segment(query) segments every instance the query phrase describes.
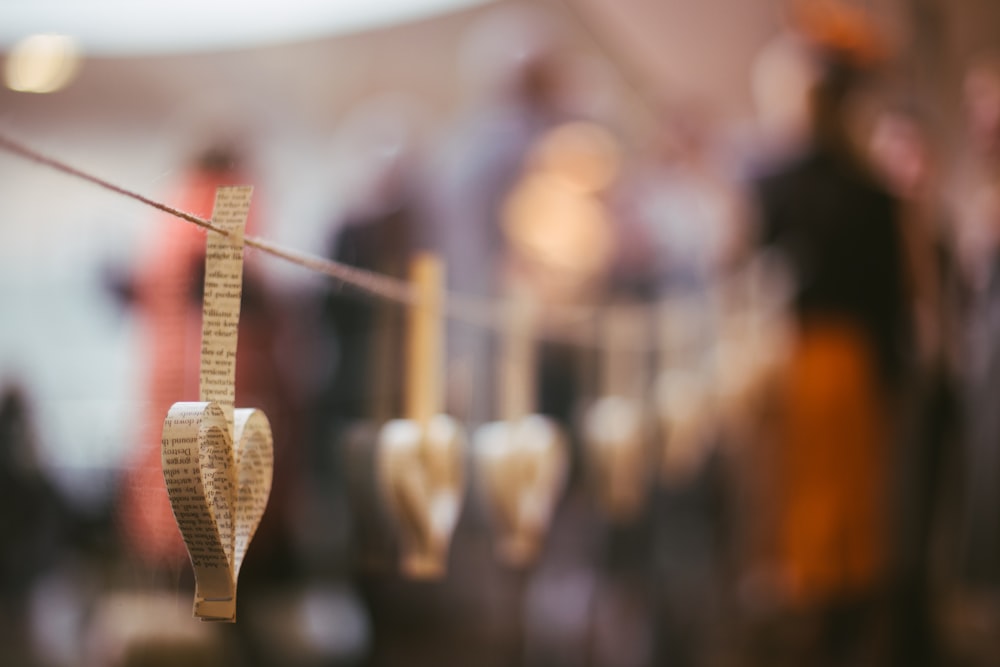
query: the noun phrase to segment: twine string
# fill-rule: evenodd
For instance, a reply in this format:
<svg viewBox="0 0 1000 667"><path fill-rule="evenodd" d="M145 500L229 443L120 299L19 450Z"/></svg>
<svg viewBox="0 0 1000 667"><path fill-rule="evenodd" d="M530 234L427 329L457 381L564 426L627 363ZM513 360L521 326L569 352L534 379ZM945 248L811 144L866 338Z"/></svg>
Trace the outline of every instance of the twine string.
<svg viewBox="0 0 1000 667"><path fill-rule="evenodd" d="M245 235L243 239L245 245L264 253L313 272L318 272L368 294L407 305L420 304L420 295L409 282L333 260L283 247L269 240L255 236ZM0 133L0 150L54 170L130 199L209 231L227 236L229 232L206 219L155 200L39 152ZM557 331L537 331L536 338L586 347L601 348L607 346L598 334L596 324L601 308L582 306L550 309L560 321L574 323ZM449 292L444 295L443 312L448 318L502 333L505 329L505 306L489 299ZM727 286L723 283L713 290L717 295L726 293ZM663 303L649 303L651 309L662 308ZM641 347L645 350L658 347L655 342ZM730 277L738 282L739 275Z"/></svg>

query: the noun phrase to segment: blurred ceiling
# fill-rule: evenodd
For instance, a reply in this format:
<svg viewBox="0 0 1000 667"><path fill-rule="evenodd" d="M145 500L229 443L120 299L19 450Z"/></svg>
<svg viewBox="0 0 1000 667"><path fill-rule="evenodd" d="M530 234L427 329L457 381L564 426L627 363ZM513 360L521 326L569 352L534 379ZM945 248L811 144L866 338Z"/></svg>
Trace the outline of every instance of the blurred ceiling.
<svg viewBox="0 0 1000 667"><path fill-rule="evenodd" d="M140 55L203 52L252 47L324 37L376 28L414 20L486 3L489 0L366 0L359 2L319 0L194 0L14 0L0 3L0 49L6 50L29 35L54 33L71 36L85 54L103 56Z"/></svg>
<svg viewBox="0 0 1000 667"><path fill-rule="evenodd" d="M780 28L783 0L353 0L141 0L8 0L0 3L0 51L6 51L21 37L40 32L68 32L75 36L82 59L76 77L55 95L37 96L0 88L0 105L7 120L26 129L100 123L120 131L125 122L148 127L157 120L187 127L187 119L263 117L267 123L329 131L354 101L389 91L411 96L445 119L470 100L468 82L461 79L464 37L479 20L512 7L543 9L555 17L567 47L602 64L604 76L588 86L605 89L621 125L642 136L661 122L664 108L707 110L721 120L746 117L753 113L747 76L755 53ZM865 6L899 46L903 80L954 117L960 68L970 55L1000 44L1000 3L995 0L848 0Z"/></svg>

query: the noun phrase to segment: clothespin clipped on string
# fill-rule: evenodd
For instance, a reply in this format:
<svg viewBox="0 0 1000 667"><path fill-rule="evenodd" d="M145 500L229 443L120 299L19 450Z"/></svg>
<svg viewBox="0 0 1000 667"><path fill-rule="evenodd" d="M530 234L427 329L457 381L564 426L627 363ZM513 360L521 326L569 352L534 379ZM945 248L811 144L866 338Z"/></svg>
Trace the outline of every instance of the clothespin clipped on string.
<svg viewBox="0 0 1000 667"><path fill-rule="evenodd" d="M648 349L648 326L646 310L638 305L622 304L611 306L603 320L603 355L601 367L602 396L593 403L584 418L583 431L591 477L596 487L599 503L607 515L616 521L628 521L639 513L645 500L649 484L652 453L649 448L650 441L646 406L644 402Z"/></svg>
<svg viewBox="0 0 1000 667"><path fill-rule="evenodd" d="M556 504L566 481L568 458L566 439L558 425L550 418L533 412L535 404L535 372L534 335L537 305L526 295L519 295L509 301L498 376L501 420L483 425L475 433L473 438L477 474L482 481L481 490L491 515L497 536L497 552L502 561L513 567L524 567L535 559L548 528Z"/></svg>
<svg viewBox="0 0 1000 667"><path fill-rule="evenodd" d="M273 447L270 423L262 411L252 408L234 408L236 355L243 269L243 235L253 190L250 186L218 188L212 218L213 224L230 232L227 236L209 230L207 237L200 374L200 393L198 402L177 402L170 408L164 423L162 439L162 465L170 502L193 565L195 580L194 616L206 621L235 621L237 580L245 554L266 507L272 483Z"/></svg>
<svg viewBox="0 0 1000 667"><path fill-rule="evenodd" d="M377 478L385 501L399 533L402 572L411 578L430 579L442 577L446 570L448 550L460 512L465 486L464 462L465 434L455 419L441 412L443 401L443 299L444 271L440 260L432 254L423 253L416 256L411 265L411 280L418 292L418 301L410 306L407 328L406 418L388 421L380 430L376 444Z"/></svg>

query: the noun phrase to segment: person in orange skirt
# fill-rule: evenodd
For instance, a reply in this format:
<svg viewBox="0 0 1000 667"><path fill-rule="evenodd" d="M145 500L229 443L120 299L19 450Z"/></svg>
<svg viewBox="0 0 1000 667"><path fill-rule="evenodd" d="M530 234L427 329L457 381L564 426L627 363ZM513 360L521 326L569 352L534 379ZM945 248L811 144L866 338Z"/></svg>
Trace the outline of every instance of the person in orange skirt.
<svg viewBox="0 0 1000 667"><path fill-rule="evenodd" d="M761 242L783 260L794 286L792 305L796 334L787 369L778 382L778 398L782 407L777 425L771 575L780 604L789 615L783 658L790 664L831 665L884 664L884 624L878 623L888 583L889 524L894 408L907 359L906 287L898 205L852 149L848 128L848 108L862 80L877 59L878 44L863 18L832 2L801 3L794 46L803 78L801 106L805 111L803 143L757 182Z"/></svg>

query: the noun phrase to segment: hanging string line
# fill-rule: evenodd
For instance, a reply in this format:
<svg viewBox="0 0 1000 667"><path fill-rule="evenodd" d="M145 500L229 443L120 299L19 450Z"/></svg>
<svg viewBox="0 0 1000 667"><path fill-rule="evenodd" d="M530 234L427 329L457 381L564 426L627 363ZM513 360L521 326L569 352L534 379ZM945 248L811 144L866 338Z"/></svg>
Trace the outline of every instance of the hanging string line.
<svg viewBox="0 0 1000 667"><path fill-rule="evenodd" d="M368 293L394 301L412 305L420 302L420 296L410 283L381 274L283 247L265 239L245 234L243 240L245 245L309 270L323 274ZM155 200L43 154L0 133L0 149L23 158L131 199L212 232L229 236L229 232L206 219ZM493 302L473 297L449 293L444 301L443 310L454 319L490 329L500 329L503 325L502 314ZM598 344L586 331L575 331L551 337L581 344ZM564 318L577 322L594 317L591 308L564 309Z"/></svg>
<svg viewBox="0 0 1000 667"><path fill-rule="evenodd" d="M392 300L413 304L418 301L418 296L408 283L379 274L281 247L264 239L245 234L244 244L307 269L322 273L362 290ZM149 198L38 152L0 133L0 149L136 201L205 229L229 237L229 231L215 225L211 221Z"/></svg>
<svg viewBox="0 0 1000 667"><path fill-rule="evenodd" d="M320 273L369 294L404 304L415 305L421 301L420 295L409 282L321 257L283 247L265 239L244 234L243 241L245 245L308 270ZM157 201L36 151L0 133L0 150L7 152L136 201L206 230L227 236L229 232L206 219ZM557 331L537 331L537 338L588 347L603 348L608 344L601 337L595 324L599 315L599 308L581 306L575 307L547 308L547 312L566 324ZM506 328L506 307L490 300L452 293L446 293L442 307L444 314L453 319L503 333ZM642 351L659 347L654 343L639 346ZM716 289L716 296L726 293L727 289L724 284ZM663 303L648 304L651 308L662 307ZM732 276L737 283L740 277Z"/></svg>

